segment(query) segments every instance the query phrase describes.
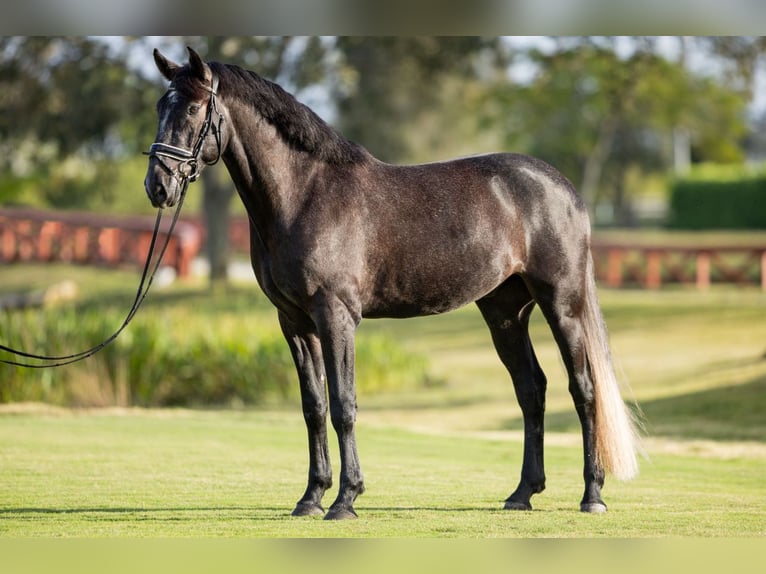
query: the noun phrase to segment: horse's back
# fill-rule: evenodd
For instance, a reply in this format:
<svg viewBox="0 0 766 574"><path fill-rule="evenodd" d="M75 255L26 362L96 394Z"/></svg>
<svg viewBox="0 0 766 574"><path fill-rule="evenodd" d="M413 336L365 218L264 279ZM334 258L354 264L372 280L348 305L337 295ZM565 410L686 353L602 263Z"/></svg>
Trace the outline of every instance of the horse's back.
<svg viewBox="0 0 766 574"><path fill-rule="evenodd" d="M513 153L488 153L439 162L401 166L378 164L378 177L382 183L379 188L387 198L408 198L425 208L429 207L429 202L438 202L458 208L469 208L471 204L507 211L522 212L525 217L530 217L536 212L544 212L552 208L567 207L581 213L586 213L584 204L569 180L554 167L542 160L528 155ZM492 193L485 198L487 190Z"/></svg>
<svg viewBox="0 0 766 574"><path fill-rule="evenodd" d="M584 208L573 188L563 175L544 162L520 154L486 154L437 163L403 166L378 165L377 184L367 189L367 245L364 316L409 316L444 312L465 305L488 294L514 274L523 272L532 256L540 259L538 246L549 238L556 246L563 243L563 235L581 232L582 224L571 225L567 221L582 221Z"/></svg>

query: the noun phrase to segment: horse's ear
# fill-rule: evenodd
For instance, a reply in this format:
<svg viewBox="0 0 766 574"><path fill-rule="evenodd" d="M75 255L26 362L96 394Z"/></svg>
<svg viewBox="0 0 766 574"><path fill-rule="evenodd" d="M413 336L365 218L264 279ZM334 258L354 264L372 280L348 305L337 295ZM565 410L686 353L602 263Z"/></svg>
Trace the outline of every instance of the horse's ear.
<svg viewBox="0 0 766 574"><path fill-rule="evenodd" d="M198 53L190 47L186 46L189 54L189 62L193 75L204 82L203 83L207 84L211 83L212 77L212 73L209 67L202 59Z"/></svg>
<svg viewBox="0 0 766 574"><path fill-rule="evenodd" d="M156 47L153 51L154 59L158 69L167 80L172 81L174 78L180 66L166 58Z"/></svg>

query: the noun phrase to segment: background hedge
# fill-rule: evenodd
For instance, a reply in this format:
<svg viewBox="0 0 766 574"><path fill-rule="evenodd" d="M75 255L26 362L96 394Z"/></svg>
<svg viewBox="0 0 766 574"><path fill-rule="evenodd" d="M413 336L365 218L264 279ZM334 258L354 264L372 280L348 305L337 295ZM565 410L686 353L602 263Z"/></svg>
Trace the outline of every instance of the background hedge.
<svg viewBox="0 0 766 574"><path fill-rule="evenodd" d="M691 178L675 180L671 186L669 227L676 229L698 230L707 229L766 229L766 174L744 176L737 179L723 180Z"/></svg>

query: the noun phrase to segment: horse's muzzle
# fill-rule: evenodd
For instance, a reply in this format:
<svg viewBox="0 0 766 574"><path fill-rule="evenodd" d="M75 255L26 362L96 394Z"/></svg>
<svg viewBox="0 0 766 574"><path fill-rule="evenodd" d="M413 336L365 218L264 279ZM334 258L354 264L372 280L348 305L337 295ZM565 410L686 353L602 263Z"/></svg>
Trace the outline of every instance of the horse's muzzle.
<svg viewBox="0 0 766 574"><path fill-rule="evenodd" d="M147 195L154 208L160 208L173 207L177 201L178 197L178 185L175 178L169 178L159 177L156 173L152 173L152 166L144 181L145 190Z"/></svg>

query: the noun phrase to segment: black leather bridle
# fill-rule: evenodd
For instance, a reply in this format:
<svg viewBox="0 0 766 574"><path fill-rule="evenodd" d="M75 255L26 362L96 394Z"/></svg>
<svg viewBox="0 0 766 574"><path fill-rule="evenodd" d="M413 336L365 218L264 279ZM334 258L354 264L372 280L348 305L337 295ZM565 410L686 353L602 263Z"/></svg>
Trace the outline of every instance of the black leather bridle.
<svg viewBox="0 0 766 574"><path fill-rule="evenodd" d="M222 153L221 128L224 117L217 108L216 99L218 84L218 77L213 75L212 84L206 117L195 145L191 151L165 143L155 142L145 154L158 160L161 166L179 181L181 190L179 200L171 224L157 258L153 263L162 217L162 209L158 210L150 245L139 286L132 305L123 322L113 334L97 345L80 352L63 355L46 355L27 352L0 344L0 350L27 359L35 359L43 363L30 363L25 361L0 358L0 363L21 367L40 369L62 366L82 360L93 355L115 340L131 321L146 297L169 244L183 204L188 184L199 178L202 146L208 134L212 130L218 149L218 155L215 161L205 165L213 165L219 161ZM178 162L175 172L162 158L170 159ZM218 114L217 124L213 124L213 112Z"/></svg>
<svg viewBox="0 0 766 574"><path fill-rule="evenodd" d="M162 167L171 175L178 180L182 187L186 183L196 181L201 172L200 166L202 162L201 155L204 142L211 129L216 141L218 153L215 160L205 165L215 165L220 159L222 152L221 129L224 117L218 109L216 100L218 85L218 77L213 74L211 86L208 90L210 94L206 116L195 145L191 151L180 147L160 142L156 142L151 145L149 151L143 153L151 158L156 158ZM178 162L174 171L164 160L169 159ZM218 115L217 125L213 123L213 111Z"/></svg>

